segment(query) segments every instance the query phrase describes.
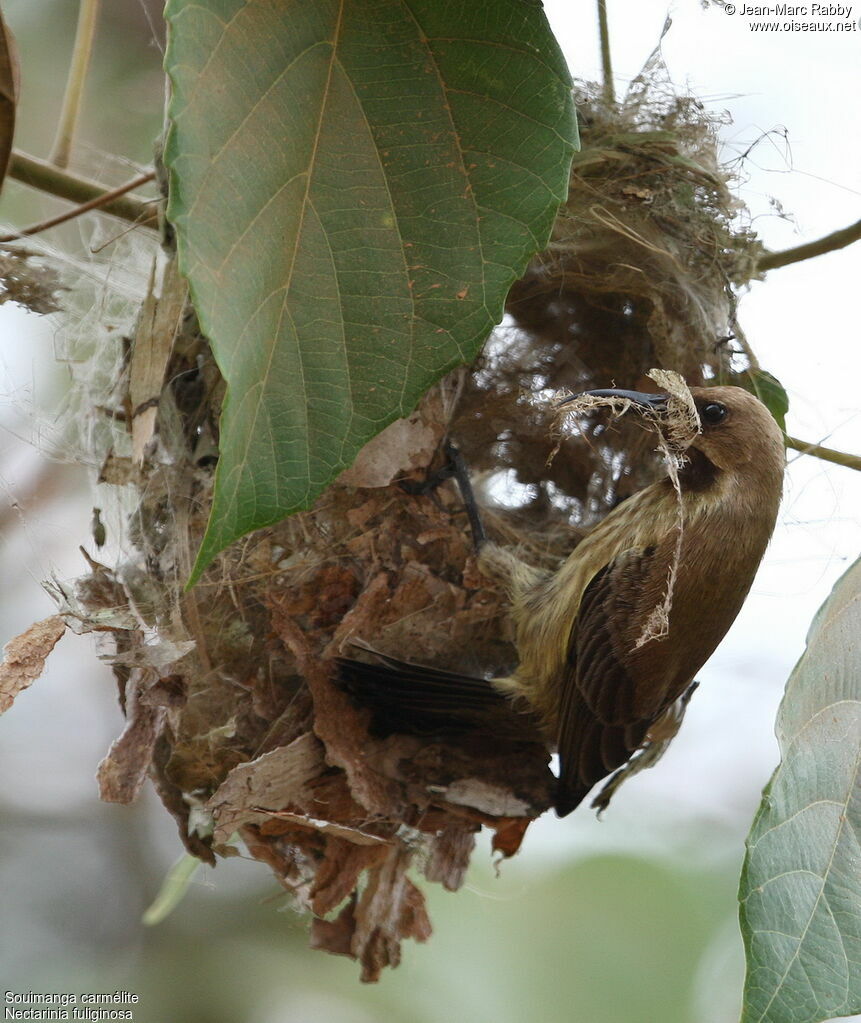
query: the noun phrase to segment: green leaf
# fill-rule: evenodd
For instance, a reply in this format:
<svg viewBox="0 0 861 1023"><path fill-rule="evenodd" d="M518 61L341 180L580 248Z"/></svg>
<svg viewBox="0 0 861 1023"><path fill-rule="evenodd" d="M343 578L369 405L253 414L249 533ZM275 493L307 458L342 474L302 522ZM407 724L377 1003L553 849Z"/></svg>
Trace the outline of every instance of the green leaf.
<svg viewBox="0 0 861 1023"><path fill-rule="evenodd" d="M170 171L169 217L176 229L180 259L202 325L228 384L212 514L193 577L225 546L245 533L307 507L383 426L410 412L426 389L450 369L474 358L492 326L501 318L506 293L533 253L545 246L558 205L565 197L576 132L569 75L539 3L529 0L455 4L426 0L170 0L166 12L170 34L166 63L173 87L165 159Z"/></svg>
<svg viewBox="0 0 861 1023"><path fill-rule="evenodd" d="M778 379L766 371L759 369L751 369L735 375L727 382L742 387L758 397L769 410L784 433L786 432L785 420L789 407L789 400L785 390Z"/></svg>
<svg viewBox="0 0 861 1023"><path fill-rule="evenodd" d="M791 674L776 722L782 760L765 791L750 833L740 887L740 918L748 962L742 1023L813 1023L861 1011L861 686L861 558L842 577L813 621L804 654Z"/></svg>

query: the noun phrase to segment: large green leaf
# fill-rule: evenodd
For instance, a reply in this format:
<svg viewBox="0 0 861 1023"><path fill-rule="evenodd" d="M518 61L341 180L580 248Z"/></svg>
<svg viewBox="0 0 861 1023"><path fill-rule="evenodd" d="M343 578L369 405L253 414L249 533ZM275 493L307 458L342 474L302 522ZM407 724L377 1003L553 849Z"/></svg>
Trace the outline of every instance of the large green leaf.
<svg viewBox="0 0 861 1023"><path fill-rule="evenodd" d="M474 358L493 324L501 318L506 290L548 238L556 208L565 195L576 130L568 72L538 3L532 0L455 3L434 0L170 0L166 10L170 33L166 64L173 86L166 160L170 171L169 217L176 228L180 258L201 323L228 384L213 510L195 574L222 548L245 532L277 520L307 505L387 423L411 410L426 389L452 367Z"/></svg>
<svg viewBox="0 0 861 1023"><path fill-rule="evenodd" d="M742 1023L812 1023L861 1012L861 696L861 558L837 583L811 625L806 650L790 677L776 723L782 761L766 789L749 837L740 890L741 920L748 965Z"/></svg>

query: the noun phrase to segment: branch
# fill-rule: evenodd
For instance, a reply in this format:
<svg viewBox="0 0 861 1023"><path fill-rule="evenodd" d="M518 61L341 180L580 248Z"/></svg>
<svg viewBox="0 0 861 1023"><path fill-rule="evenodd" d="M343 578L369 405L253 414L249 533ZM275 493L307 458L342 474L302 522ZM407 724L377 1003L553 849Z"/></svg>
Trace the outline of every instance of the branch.
<svg viewBox="0 0 861 1023"><path fill-rule="evenodd" d="M606 0L598 0L598 16L601 51L603 86L603 100L609 106L614 105L616 101L613 80Z"/></svg>
<svg viewBox="0 0 861 1023"><path fill-rule="evenodd" d="M105 188L98 183L69 173L50 163L13 150L7 176L39 190L79 204L88 203L105 195ZM105 203L101 208L107 213L138 225L156 229L157 217L152 200L132 195L121 195Z"/></svg>
<svg viewBox="0 0 861 1023"><path fill-rule="evenodd" d="M80 0L79 12L71 64L56 136L49 161L64 169L68 164L78 118L81 110L84 87L91 56L100 0Z"/></svg>
<svg viewBox="0 0 861 1023"><path fill-rule="evenodd" d="M845 453L816 444L805 442L790 436L786 435L785 440L787 447L802 453L836 464L861 471L861 456Z"/></svg>
<svg viewBox="0 0 861 1023"><path fill-rule="evenodd" d="M757 271L766 271L818 256L845 247L861 238L861 219L848 227L834 232L812 242L778 252L766 252L759 260L757 264Z"/></svg>
<svg viewBox="0 0 861 1023"><path fill-rule="evenodd" d="M5 243L17 240L21 238L31 236L75 218L93 209L104 207L113 200L154 179L156 171L151 171L135 178L124 185L103 194L64 213L13 233L0 236L0 243Z"/></svg>

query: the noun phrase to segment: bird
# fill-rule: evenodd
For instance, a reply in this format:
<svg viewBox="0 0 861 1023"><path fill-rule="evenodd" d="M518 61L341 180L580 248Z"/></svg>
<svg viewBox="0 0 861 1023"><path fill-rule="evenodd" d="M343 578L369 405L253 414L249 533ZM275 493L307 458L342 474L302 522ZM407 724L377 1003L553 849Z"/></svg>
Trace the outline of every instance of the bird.
<svg viewBox="0 0 861 1023"><path fill-rule="evenodd" d="M773 531L782 494L785 459L783 433L772 415L757 397L737 386L690 387L700 426L683 455L676 482L667 475L614 507L553 571L541 571L523 561L514 550L478 536L480 569L504 582L509 594L518 662L510 675L485 680L382 656L375 664L343 657L337 660L336 680L358 704L371 707L387 730L440 732L470 729L538 731L560 759L554 810L560 818L572 813L598 782L611 777L592 804L604 809L621 781L656 761L675 735L696 682L695 677L721 641L741 609ZM612 388L586 392L589 396L625 401L626 408L653 417L666 411L672 396Z"/></svg>

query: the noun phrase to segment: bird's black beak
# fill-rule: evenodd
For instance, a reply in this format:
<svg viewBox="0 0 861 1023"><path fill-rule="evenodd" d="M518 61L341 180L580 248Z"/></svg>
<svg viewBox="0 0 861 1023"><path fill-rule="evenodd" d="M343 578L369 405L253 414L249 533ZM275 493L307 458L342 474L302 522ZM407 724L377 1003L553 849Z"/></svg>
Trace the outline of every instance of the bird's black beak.
<svg viewBox="0 0 861 1023"><path fill-rule="evenodd" d="M661 411L665 408L670 396L664 393L651 393L612 388L585 391L565 399L560 403L560 407L582 396L587 395L602 398L616 398L627 399L635 404L652 411Z"/></svg>

